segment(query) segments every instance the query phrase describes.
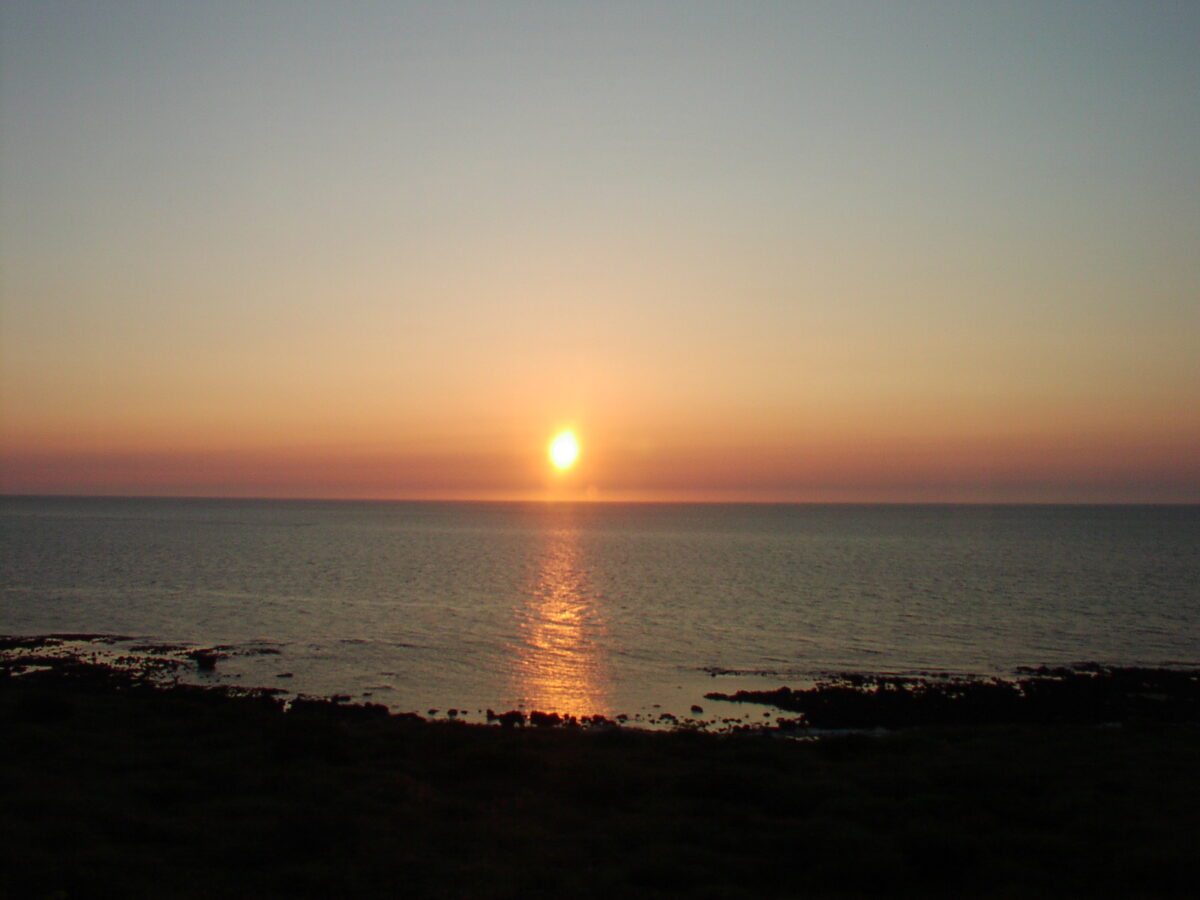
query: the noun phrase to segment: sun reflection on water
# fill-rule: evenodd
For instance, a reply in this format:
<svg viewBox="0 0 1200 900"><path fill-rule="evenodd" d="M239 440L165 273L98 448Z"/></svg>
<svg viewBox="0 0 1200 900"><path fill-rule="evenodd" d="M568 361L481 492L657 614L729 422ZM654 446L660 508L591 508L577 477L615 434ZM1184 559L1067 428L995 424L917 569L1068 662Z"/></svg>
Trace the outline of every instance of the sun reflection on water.
<svg viewBox="0 0 1200 900"><path fill-rule="evenodd" d="M606 665L598 640L605 630L598 597L592 587L578 532L570 527L548 533L523 605L518 611L522 641L517 645L514 671L516 692L526 708L572 715L610 715Z"/></svg>

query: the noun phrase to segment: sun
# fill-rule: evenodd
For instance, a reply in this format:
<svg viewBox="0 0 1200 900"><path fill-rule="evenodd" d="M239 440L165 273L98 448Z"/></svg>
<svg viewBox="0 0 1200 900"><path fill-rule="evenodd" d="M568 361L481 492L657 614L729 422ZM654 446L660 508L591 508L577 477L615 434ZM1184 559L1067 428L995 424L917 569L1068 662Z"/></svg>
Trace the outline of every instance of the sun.
<svg viewBox="0 0 1200 900"><path fill-rule="evenodd" d="M551 442L549 448L549 456L555 467L561 470L566 470L575 464L579 454L579 443L573 431L565 430L556 435Z"/></svg>

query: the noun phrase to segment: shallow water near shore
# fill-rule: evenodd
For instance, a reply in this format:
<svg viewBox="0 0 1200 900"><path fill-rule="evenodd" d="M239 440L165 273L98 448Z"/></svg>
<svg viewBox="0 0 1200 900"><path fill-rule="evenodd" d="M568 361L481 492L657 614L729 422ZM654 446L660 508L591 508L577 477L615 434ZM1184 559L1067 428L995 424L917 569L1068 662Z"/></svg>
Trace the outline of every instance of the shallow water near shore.
<svg viewBox="0 0 1200 900"><path fill-rule="evenodd" d="M1093 660L1112 665L1197 666L1200 660L1200 506L894 506L414 503L36 498L2 498L0 634L81 632L123 635L115 650L148 644L225 648L215 667L194 678L370 699L396 711L536 709L579 715L684 715L710 691L798 685L831 671L1009 674L1017 666Z"/></svg>

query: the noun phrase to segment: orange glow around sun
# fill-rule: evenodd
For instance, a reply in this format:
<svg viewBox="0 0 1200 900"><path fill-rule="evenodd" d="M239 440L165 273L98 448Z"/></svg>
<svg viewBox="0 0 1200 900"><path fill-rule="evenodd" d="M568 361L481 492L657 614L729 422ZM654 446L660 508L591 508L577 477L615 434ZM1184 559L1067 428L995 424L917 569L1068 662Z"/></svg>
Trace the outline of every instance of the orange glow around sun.
<svg viewBox="0 0 1200 900"><path fill-rule="evenodd" d="M556 435L551 442L549 448L549 456L554 466L560 470L569 469L577 460L579 453L579 443L573 431L565 430Z"/></svg>

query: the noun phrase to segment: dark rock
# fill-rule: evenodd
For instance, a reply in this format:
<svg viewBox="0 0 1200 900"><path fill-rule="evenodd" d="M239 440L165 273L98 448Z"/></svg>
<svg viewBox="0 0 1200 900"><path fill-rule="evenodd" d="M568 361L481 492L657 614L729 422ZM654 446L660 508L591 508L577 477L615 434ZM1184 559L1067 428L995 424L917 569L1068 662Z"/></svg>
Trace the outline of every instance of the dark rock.
<svg viewBox="0 0 1200 900"><path fill-rule="evenodd" d="M211 671L215 670L217 662L221 659L225 658L225 655L211 650L194 650L185 655L195 662L199 671Z"/></svg>
<svg viewBox="0 0 1200 900"><path fill-rule="evenodd" d="M846 675L808 690L740 691L732 695L709 693L707 698L768 704L784 710L801 713L805 724L825 728L896 728L916 726L1007 724L1100 724L1125 721L1200 722L1200 672L1132 667L1103 667L1091 662L1069 667L1019 668L1017 680L966 676L932 679L860 674Z"/></svg>

